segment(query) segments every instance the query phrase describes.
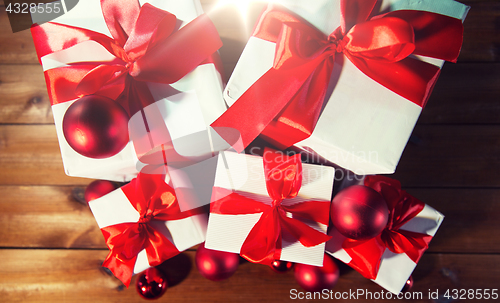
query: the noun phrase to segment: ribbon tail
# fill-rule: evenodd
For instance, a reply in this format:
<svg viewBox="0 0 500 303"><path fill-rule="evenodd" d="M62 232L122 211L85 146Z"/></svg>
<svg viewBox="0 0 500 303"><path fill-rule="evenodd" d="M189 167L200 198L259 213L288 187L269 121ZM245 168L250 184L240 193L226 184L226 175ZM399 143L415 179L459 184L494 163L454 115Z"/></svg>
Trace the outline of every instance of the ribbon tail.
<svg viewBox="0 0 500 303"><path fill-rule="evenodd" d="M376 279L378 272L382 256L385 250L385 248L379 239L376 238L365 241L360 241L348 239L345 240L342 246L345 251L352 259L348 265L355 269L357 271L361 273L365 278L370 279Z"/></svg>
<svg viewBox="0 0 500 303"><path fill-rule="evenodd" d="M113 274L117 278L127 287L129 286L131 281L134 274L134 270L135 262L137 261L137 257L127 260L119 260L113 252L110 252L102 264L102 266L108 268Z"/></svg>
<svg viewBox="0 0 500 303"><path fill-rule="evenodd" d="M415 36L415 49L414 54L440 59L452 62L456 62L460 52L463 40L463 25L461 20L444 15L425 11L405 10L400 10L385 14L384 16L396 17L404 20L412 26Z"/></svg>
<svg viewBox="0 0 500 303"><path fill-rule="evenodd" d="M424 107L440 73L440 68L434 65L412 58L406 58L400 61L391 63L361 58L345 53L346 57L361 71L366 75L385 87L421 107Z"/></svg>
<svg viewBox="0 0 500 303"><path fill-rule="evenodd" d="M161 264L162 262L175 256L179 254L180 252L174 244L157 229L159 228L166 229L165 225L160 221L151 222L151 226L148 226L148 239L145 246L146 251L148 259L148 263L152 266L156 266Z"/></svg>
<svg viewBox="0 0 500 303"><path fill-rule="evenodd" d="M306 247L311 247L316 246L322 243L326 242L331 239L331 237L319 231L296 219L286 217L286 214L280 214L280 222L283 228L286 230L303 245Z"/></svg>
<svg viewBox="0 0 500 303"><path fill-rule="evenodd" d="M387 248L392 252L397 253L405 253L413 262L417 263L427 249L429 244L432 239L432 236L424 234L403 230L398 230L398 232L392 232L390 236L390 240L383 238L389 236L384 233L382 235L382 239L386 244Z"/></svg>
<svg viewBox="0 0 500 303"><path fill-rule="evenodd" d="M254 226L246 238L240 250L240 255L251 262L260 264L269 265L274 261L276 256L281 255L281 230L278 221L275 209L264 212L258 222Z"/></svg>

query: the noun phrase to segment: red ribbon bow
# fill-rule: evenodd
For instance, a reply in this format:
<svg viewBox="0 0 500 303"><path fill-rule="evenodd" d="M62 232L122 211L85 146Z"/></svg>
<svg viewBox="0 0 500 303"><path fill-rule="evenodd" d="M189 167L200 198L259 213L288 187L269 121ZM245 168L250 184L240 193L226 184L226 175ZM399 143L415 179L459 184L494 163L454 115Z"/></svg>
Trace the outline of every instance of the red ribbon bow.
<svg viewBox="0 0 500 303"><path fill-rule="evenodd" d="M200 16L178 30L177 18L172 14L146 3L141 8L138 0L100 0L104 19L113 38L90 30L56 23L47 23L31 28L37 52L39 58L58 51L67 49L80 43L91 40L100 44L116 58L110 62L81 62L45 71L46 80L49 85L48 90L52 105L76 99L84 95L97 94L116 100L132 115L144 107L155 102L145 82L154 82L168 84L176 82L200 64L211 61L211 56L223 45L211 20L205 15Z"/></svg>
<svg viewBox="0 0 500 303"><path fill-rule="evenodd" d="M409 195L406 191L402 190L399 181L380 176L367 176L364 182L365 186L371 187L382 195L388 204L390 214L387 226L380 235L372 239L363 241L348 239L345 240L342 246L345 251L350 255L352 259L349 265L358 271L365 277L369 279L376 279L381 260L386 248L392 252L398 254L405 253L413 262L417 263L427 248L432 238L430 235L399 229L404 225L420 213L426 204Z"/></svg>
<svg viewBox="0 0 500 303"><path fill-rule="evenodd" d="M335 60L336 54L343 54L362 72L380 84L409 100L423 107L427 100L440 71L437 66L409 57L412 54L456 62L462 44L463 26L459 19L424 11L404 10L391 12L370 18L377 0L341 0L341 26L328 36L324 34L304 20L284 8L272 5L264 12L252 36L276 43L274 66L257 81L216 121L212 124L224 138L226 127L240 130L245 147L260 134L279 147L286 148L310 136L322 111Z"/></svg>
<svg viewBox="0 0 500 303"><path fill-rule="evenodd" d="M137 177L121 188L134 208L138 211L140 217L137 222L127 222L101 228L110 252L102 266L109 268L118 279L128 286L132 276L138 253L145 249L149 264L155 266L180 253L174 244L162 233L161 229L166 229L165 224L161 221L177 220L201 213L201 209L181 212L173 189L165 183L161 175L152 175L139 173Z"/></svg>
<svg viewBox="0 0 500 303"><path fill-rule="evenodd" d="M262 213L261 217L248 234L240 250L240 255L251 262L269 265L274 261L279 260L281 255L283 232L287 231L292 240L297 240L306 247L312 247L327 241L332 238L305 224L296 218L308 219L328 226L330 201L309 201L286 205L282 204L283 200L297 197L302 181L302 166L300 160L300 155L289 157L266 148L263 159L267 191L272 200L272 206L243 196L222 188L214 188L211 206L211 213L234 215ZM287 216L287 212L293 215L291 217Z"/></svg>

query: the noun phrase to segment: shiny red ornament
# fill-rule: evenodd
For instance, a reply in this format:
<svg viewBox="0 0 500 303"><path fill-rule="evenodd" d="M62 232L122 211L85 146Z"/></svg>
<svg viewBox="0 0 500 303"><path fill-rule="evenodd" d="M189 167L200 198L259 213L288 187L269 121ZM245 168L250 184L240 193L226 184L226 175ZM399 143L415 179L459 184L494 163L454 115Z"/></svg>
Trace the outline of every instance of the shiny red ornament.
<svg viewBox="0 0 500 303"><path fill-rule="evenodd" d="M238 267L240 259L238 254L220 251L212 250L206 248L203 242L199 247L196 253L195 260L196 265L201 275L210 280L217 281L226 279L233 275L236 271Z"/></svg>
<svg viewBox="0 0 500 303"><path fill-rule="evenodd" d="M326 254L325 254L323 263L322 267L296 263L294 269L294 275L296 280L301 287L305 290L310 292L321 291L324 289L330 289L334 287L338 280L339 276L339 269L332 257Z"/></svg>
<svg viewBox="0 0 500 303"><path fill-rule="evenodd" d="M293 267L294 263L286 261L276 260L270 266L275 272L282 273L283 273L289 270Z"/></svg>
<svg viewBox="0 0 500 303"><path fill-rule="evenodd" d="M90 95L81 98L72 104L67 110L63 119L63 130L64 136L69 145L77 152L82 155L91 158L99 159L111 157L119 152L125 147L129 140L128 131L128 124L129 118L127 113L124 108L114 101L106 97L95 95Z"/></svg>
<svg viewBox="0 0 500 303"><path fill-rule="evenodd" d="M85 200L87 203L91 201L101 197L109 193L117 188L117 186L113 182L105 180L95 180L88 185L85 190L84 195Z"/></svg>
<svg viewBox="0 0 500 303"><path fill-rule="evenodd" d="M411 275L408 280L406 282L401 292L407 292L411 290L413 286L414 282L413 283L413 279Z"/></svg>
<svg viewBox="0 0 500 303"><path fill-rule="evenodd" d="M137 277L136 286L137 291L142 298L149 299L156 299L160 297L164 294L168 287L166 279L162 272L155 267L151 267L143 272Z"/></svg>
<svg viewBox="0 0 500 303"><path fill-rule="evenodd" d="M331 206L331 216L332 222L336 229L343 235L349 238L357 240L366 240L375 237L381 233L387 225L389 214L387 203L381 195L373 189L369 187L360 185L353 185L342 190L333 198Z"/></svg>

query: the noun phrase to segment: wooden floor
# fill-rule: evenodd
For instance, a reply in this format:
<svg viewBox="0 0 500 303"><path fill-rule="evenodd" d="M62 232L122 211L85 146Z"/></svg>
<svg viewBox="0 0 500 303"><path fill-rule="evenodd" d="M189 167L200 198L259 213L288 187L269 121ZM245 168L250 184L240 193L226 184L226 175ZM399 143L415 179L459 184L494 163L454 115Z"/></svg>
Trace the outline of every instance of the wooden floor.
<svg viewBox="0 0 500 303"><path fill-rule="evenodd" d="M423 292L424 302L433 302L426 297L429 291L439 290L442 295L447 289L500 289L500 21L500 1L463 0L472 8L465 22L464 44L458 63L445 65L434 92L417 125L394 176L410 193L443 213L447 217L414 273L414 290ZM75 187L84 187L91 180L68 177L64 174L42 70L38 63L29 30L12 35L4 7L0 7L0 302L142 302L134 288L125 289L119 281L102 270L100 264L108 253L102 236L87 206L76 201L71 195ZM292 273L278 274L263 266L243 262L234 276L223 282L209 281L200 276L193 264L195 248L164 264L171 276L170 287L160 302L226 302L289 301L291 289L300 289ZM234 9L227 8L210 14L225 44L221 51L226 73L230 74L243 48L248 32ZM380 291L379 287L352 270L342 266L340 279L334 290L338 292L360 289ZM216 0L204 0L203 5L208 12ZM452 302L442 297L434 302ZM474 300L474 302L495 302L491 300ZM256 19L254 12L248 23Z"/></svg>

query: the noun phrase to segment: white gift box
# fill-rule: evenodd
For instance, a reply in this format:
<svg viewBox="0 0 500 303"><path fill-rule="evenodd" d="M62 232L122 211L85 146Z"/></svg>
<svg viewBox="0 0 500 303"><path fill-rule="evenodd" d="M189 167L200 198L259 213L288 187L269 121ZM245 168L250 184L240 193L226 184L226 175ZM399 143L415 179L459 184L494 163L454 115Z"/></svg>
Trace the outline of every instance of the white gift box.
<svg viewBox="0 0 500 303"><path fill-rule="evenodd" d="M417 264L404 253L398 254L392 252L386 248L382 257L378 272L376 277L373 281L394 294L398 295L411 275ZM433 237L439 228L444 218L443 214L426 204L421 212L411 220L399 229L429 235ZM328 234L333 238L326 243L326 252L348 265L351 260L351 258L341 246L346 237L342 235L332 226ZM348 182L343 183L344 187L357 184L364 184L360 179L356 181Z"/></svg>
<svg viewBox="0 0 500 303"><path fill-rule="evenodd" d="M307 152L316 153L328 160L361 175L370 174L393 173L422 109L421 107L391 91L362 73L346 58L342 66L335 64L332 74L332 83L337 81L311 136L294 145ZM276 44L253 36L249 40L224 91L224 99L230 107L244 92L273 66ZM340 26L340 0L319 0L315 1L301 0L277 0L275 1L305 19L324 33L328 35ZM385 12L405 9L430 11L464 20L470 7L451 0L436 1L432 0L413 1L409 0L383 0L380 7L380 12ZM444 61L420 56L419 59L441 67Z"/></svg>
<svg viewBox="0 0 500 303"><path fill-rule="evenodd" d="M226 189L243 196L271 206L272 201L267 191L262 157L222 151L219 155L215 179L215 187ZM210 213L205 246L209 249L239 253L243 243L253 227L261 217L262 213L233 215ZM310 200L323 201L330 201L334 178L334 169L330 167L307 164L302 164L302 186L296 198L283 200L283 205L289 205ZM287 241L284 236L282 242L281 260L318 266L322 266L325 248L325 243L310 247L305 247L298 241L293 242ZM317 230L326 233L327 225L310 221L302 221Z"/></svg>
<svg viewBox="0 0 500 303"><path fill-rule="evenodd" d="M206 230L208 219L207 214L198 214L183 219L166 221L155 221L151 223L157 230L161 230L163 235L181 252L205 241ZM88 203L98 225L101 229L105 227L123 223L133 223L138 222L140 215L138 211L134 208L121 188ZM134 269L134 274L138 273L150 267L147 257L145 249L138 254Z"/></svg>
<svg viewBox="0 0 500 303"><path fill-rule="evenodd" d="M214 64L210 63L201 65L180 80L170 85L154 83L148 83L149 89L157 102L149 106L161 112L161 117L154 122L163 122L170 135L174 139L187 134L208 131L208 126L227 109L222 97L222 82L221 77ZM137 153L131 140L123 150L111 157L104 159L94 159L83 156L74 151L65 140L62 128L63 117L68 107L77 100L52 105L55 124L65 171L67 175L72 176L122 181L128 181L136 176L141 165L137 158ZM115 58L98 43L91 41L86 41L68 49L44 56L41 60L44 71L76 62L108 61ZM76 8L52 21L64 24L88 29L111 36L103 18L99 0L78 1ZM147 2L158 8L165 10L173 14L182 22L181 27L188 23L203 13L199 0L179 1L165 1L154 0L150 1L140 1L141 5ZM144 122L134 115L130 120L129 127L131 136L141 132L135 129ZM155 144L161 139L157 137ZM144 142L138 142L139 146Z"/></svg>

